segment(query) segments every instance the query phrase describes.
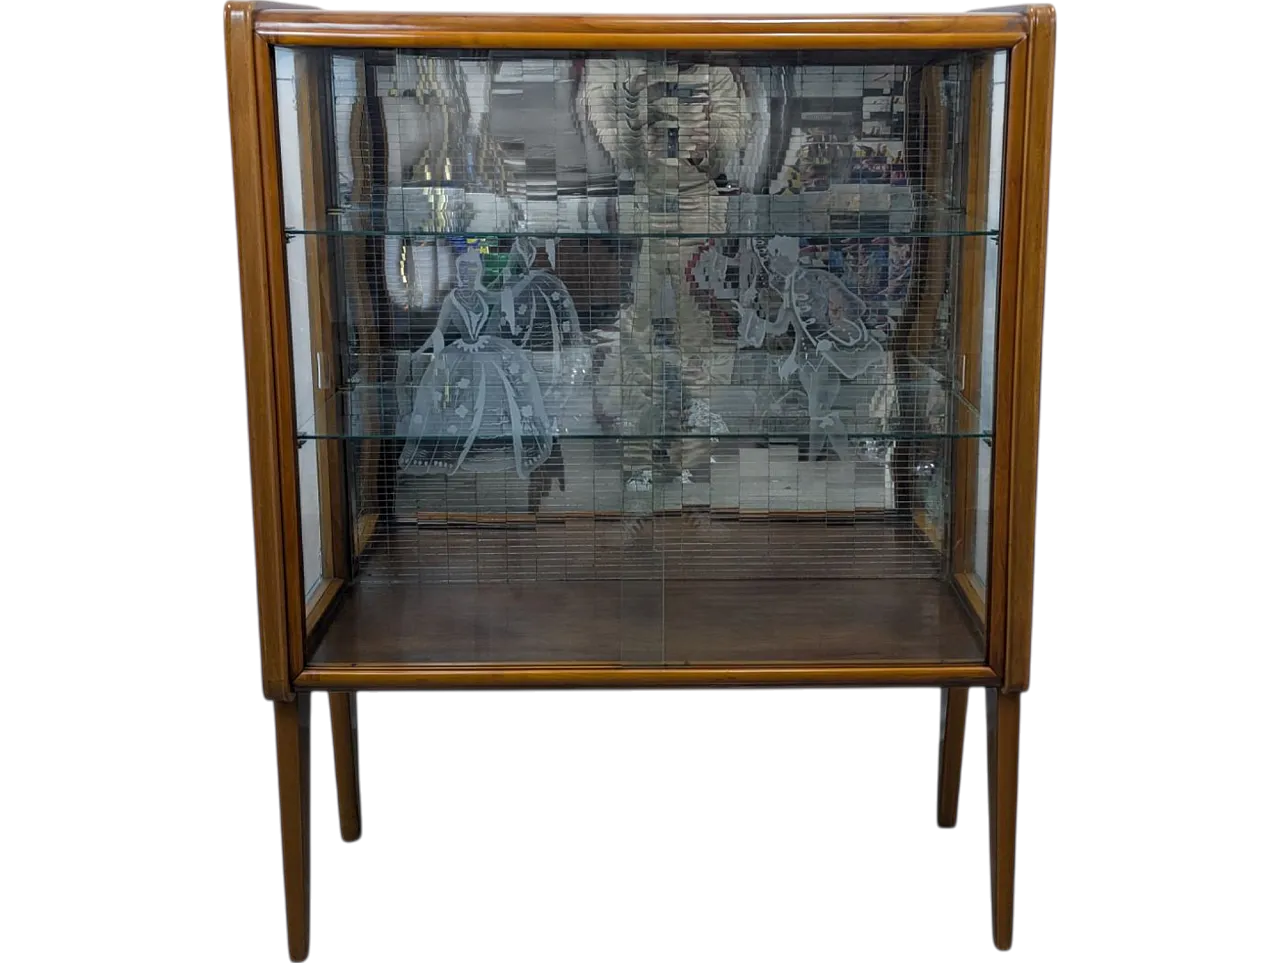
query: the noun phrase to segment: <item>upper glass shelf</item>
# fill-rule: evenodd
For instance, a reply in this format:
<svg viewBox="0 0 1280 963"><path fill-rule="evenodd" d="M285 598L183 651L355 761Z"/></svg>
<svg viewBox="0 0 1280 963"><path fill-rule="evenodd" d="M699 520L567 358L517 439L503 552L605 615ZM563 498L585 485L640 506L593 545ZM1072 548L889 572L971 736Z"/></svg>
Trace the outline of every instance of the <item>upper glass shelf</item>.
<svg viewBox="0 0 1280 963"><path fill-rule="evenodd" d="M291 229L286 231L286 237L319 236L342 237L394 237L436 239L454 241L460 245L488 239L505 240L528 238L543 240L574 239L700 240L746 238L769 238L783 234L798 236L811 241L872 239L890 237L901 240L938 237L997 237L998 230L967 230L963 229L892 232L881 229L815 231L799 229L756 231L712 232L703 231L599 232L563 230L489 231L461 230L395 230L356 229L335 227L326 229Z"/></svg>
<svg viewBox="0 0 1280 963"><path fill-rule="evenodd" d="M838 185L828 189L772 194L712 194L661 196L652 194L566 195L544 201L475 191L460 187L436 184L390 187L378 204L343 204L309 218L298 211L286 226L286 235L388 235L418 237L661 238L692 239L786 235L840 239L885 237L996 236L999 231L936 198L891 184Z"/></svg>

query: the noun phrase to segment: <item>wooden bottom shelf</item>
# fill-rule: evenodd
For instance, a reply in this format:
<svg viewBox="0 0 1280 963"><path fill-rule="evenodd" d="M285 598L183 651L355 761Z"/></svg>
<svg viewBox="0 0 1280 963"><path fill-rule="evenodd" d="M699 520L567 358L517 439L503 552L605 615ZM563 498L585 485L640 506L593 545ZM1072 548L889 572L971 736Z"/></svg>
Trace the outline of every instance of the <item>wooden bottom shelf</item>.
<svg viewBox="0 0 1280 963"><path fill-rule="evenodd" d="M308 667L414 664L487 666L569 664L676 667L777 664L977 664L985 660L981 638L951 587L935 578L896 579L760 580L616 580L475 584L356 583L344 597L308 663Z"/></svg>

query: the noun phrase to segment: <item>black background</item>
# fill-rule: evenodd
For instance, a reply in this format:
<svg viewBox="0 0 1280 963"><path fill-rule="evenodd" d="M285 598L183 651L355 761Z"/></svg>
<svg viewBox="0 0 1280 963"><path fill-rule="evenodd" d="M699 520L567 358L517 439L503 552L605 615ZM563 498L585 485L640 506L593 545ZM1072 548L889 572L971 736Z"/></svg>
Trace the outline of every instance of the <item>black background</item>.
<svg viewBox="0 0 1280 963"><path fill-rule="evenodd" d="M515 944L526 950L585 950L605 958L640 951L758 949L802 959L827 954L944 950L958 958L991 959L981 692L972 693L958 829L936 829L937 708L933 693L818 693L791 694L718 693L723 699L819 697L820 701L784 713L779 702L718 704L712 711L692 711L690 701L639 716L619 708L557 712L546 701L621 694L381 695L360 698L361 841L339 843L325 713L312 697L311 935L314 960L373 960L468 955ZM249 873L253 918L243 959L282 959L284 935L279 843L268 836L271 772L270 707L257 687L252 648L245 644L241 678L247 683L244 740L256 804L247 824L262 840ZM1015 952L1020 958L1042 945L1037 893L1036 746L1045 676L1037 665L1025 704ZM1050 315L1059 277L1054 256L1050 261ZM645 698L696 698L696 694L633 694ZM1041 549L1050 531L1042 506ZM1047 442L1041 442L1041 475L1046 474Z"/></svg>

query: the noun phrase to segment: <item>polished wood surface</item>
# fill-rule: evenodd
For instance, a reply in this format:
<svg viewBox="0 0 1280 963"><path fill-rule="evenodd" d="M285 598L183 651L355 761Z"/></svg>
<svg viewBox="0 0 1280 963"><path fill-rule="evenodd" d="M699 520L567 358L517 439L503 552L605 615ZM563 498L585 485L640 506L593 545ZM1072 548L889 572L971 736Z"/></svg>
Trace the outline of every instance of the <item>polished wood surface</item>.
<svg viewBox="0 0 1280 963"><path fill-rule="evenodd" d="M307 599L306 616L306 630L308 637L321 625L340 596L341 591L345 583L339 578L329 578L322 581L315 589Z"/></svg>
<svg viewBox="0 0 1280 963"><path fill-rule="evenodd" d="M1001 237L1010 240L1001 247L996 363L996 403L994 415L994 438L992 443L990 552L987 601L988 661L1003 679L1007 647L1008 557L1010 482L1013 467L1010 428L1015 400L1013 379L1015 367L1016 327L1018 322L1016 293L1019 253L1015 239L1019 236L1024 178L1023 151L1026 133L1025 114L1028 93L1026 64L1027 46L1024 41L1013 48L1008 57L1005 147L1006 158L1001 218Z"/></svg>
<svg viewBox="0 0 1280 963"><path fill-rule="evenodd" d="M265 257L273 364L272 377L276 407L278 461L281 493L280 518L287 635L286 648L291 675L301 670L305 632L305 614L297 451L295 391L287 287L283 208L280 181L280 148L277 134L276 93L271 47L255 36L254 49L259 135L259 158L263 188L262 246Z"/></svg>
<svg viewBox="0 0 1280 963"><path fill-rule="evenodd" d="M289 698L291 673L288 656L287 593L284 559L285 550L282 518L286 499L278 441L282 428L277 419L274 355L270 318L269 267L265 251L264 203L266 191L260 161L257 79L255 71L253 17L260 10L256 4L229 3L224 13L230 114L249 423L249 438L263 688L268 699Z"/></svg>
<svg viewBox="0 0 1280 963"><path fill-rule="evenodd" d="M300 961L306 959L309 944L310 824L310 693L298 692L292 701L274 703L284 879L289 952L291 960Z"/></svg>
<svg viewBox="0 0 1280 963"><path fill-rule="evenodd" d="M963 748L968 701L968 690L964 688L944 688L941 692L941 729L939 747L937 802L937 818L939 827L950 828L956 826L958 798L962 768Z"/></svg>
<svg viewBox="0 0 1280 963"><path fill-rule="evenodd" d="M276 315L283 313L283 282L270 283L271 275L280 278L284 244L279 235L279 200L273 180L261 174L276 167L273 119L274 97L270 77L270 43L289 41L284 24L292 23L307 33L306 44L321 44L325 30L360 46L376 44L370 32L388 28L405 45L430 42L445 46L479 44L476 31L499 31L507 39L494 46L617 47L619 38L608 39L608 31L624 31L627 37L642 36L652 26L655 46L714 47L718 44L686 44L688 30L719 36L735 49L836 46L915 49L983 46L982 35L992 29L1010 32L997 46L1012 46L1009 158L1006 192L1016 197L1006 214L1006 232L1021 239L1021 197L1030 138L1024 137L1019 120L1027 118L1030 60L1030 27L1052 21L1044 13L1048 5L1009 6L989 12L903 12L762 18L754 14L605 14L584 12L526 13L515 19L496 12L333 12L296 6L234 3L228 5L227 22L252 27L251 82L257 87L256 112L261 224L257 228L268 263L262 281L269 290L265 314L273 343L275 376L270 392L276 408L275 432L280 438L276 472L281 493L292 491L297 458L284 442L284 413L292 393L283 330ZM284 496L279 502L280 552L284 556L285 634L289 677L302 669L302 632L309 627L301 606L301 592L291 590L302 568L297 557L297 503ZM992 601L993 634L1004 641L989 652L992 667L1002 670L1008 640L1003 622L1010 579L1021 578L999 551L992 563L1000 597ZM1010 448L1003 461L997 456L996 522L1014 495L1014 453ZM1001 351L1003 369L1015 353ZM1009 304L1002 303L1002 317L1010 314ZM1012 384L1002 369L1001 385Z"/></svg>
<svg viewBox="0 0 1280 963"><path fill-rule="evenodd" d="M320 642L309 666L391 663L466 665L576 663L687 666L732 663L981 663L980 642L949 586L929 578L777 582L772 580L660 582L656 580L458 584L354 584Z"/></svg>
<svg viewBox="0 0 1280 963"><path fill-rule="evenodd" d="M358 840L362 829L359 780L357 708L355 692L335 692L329 694L329 700L341 833L343 839L348 842Z"/></svg>
<svg viewBox="0 0 1280 963"><path fill-rule="evenodd" d="M997 949L1008 950L1012 942L1020 713L1020 693L988 689L986 693L988 787L990 863L993 937Z"/></svg>
<svg viewBox="0 0 1280 963"><path fill-rule="evenodd" d="M301 690L418 690L471 688L639 688L656 687L691 688L769 686L891 686L895 687L988 686L998 684L998 678L987 666L975 664L890 664L727 666L705 667L628 667L615 664L457 666L422 663L363 663L355 665L320 665L307 668L293 682Z"/></svg>
<svg viewBox="0 0 1280 963"><path fill-rule="evenodd" d="M986 592L985 587L971 572L962 572L954 575L953 580L958 593L968 606L976 622L983 627L986 623Z"/></svg>
<svg viewBox="0 0 1280 963"><path fill-rule="evenodd" d="M1018 13L812 17L511 16L500 14L450 15L446 14L307 11L265 11L255 23L259 34L273 43L359 47L459 47L463 48L654 49L972 49L1011 46L1025 37L1025 19Z"/></svg>
<svg viewBox="0 0 1280 963"><path fill-rule="evenodd" d="M1024 691L1029 685L1038 447L1040 379L1049 191L1049 166L1056 31L1056 17L1052 6L1027 7L1029 28L1027 64L1028 69L1024 151L1023 208L1016 245L1021 252L1017 290L1017 341L1012 426L1012 464L1008 538L1008 596L1004 676L1006 689Z"/></svg>
<svg viewBox="0 0 1280 963"><path fill-rule="evenodd" d="M1028 39L1014 47L1010 55L1006 169L1002 226L1002 256L997 361L997 393L992 493L991 566L988 603L989 660L1010 691L1024 691L1028 686L1034 548L1034 522L1039 413L1039 376L1043 305L1043 284L1048 197L1048 156L1050 136L1055 19L1052 6L1022 7L1029 26Z"/></svg>

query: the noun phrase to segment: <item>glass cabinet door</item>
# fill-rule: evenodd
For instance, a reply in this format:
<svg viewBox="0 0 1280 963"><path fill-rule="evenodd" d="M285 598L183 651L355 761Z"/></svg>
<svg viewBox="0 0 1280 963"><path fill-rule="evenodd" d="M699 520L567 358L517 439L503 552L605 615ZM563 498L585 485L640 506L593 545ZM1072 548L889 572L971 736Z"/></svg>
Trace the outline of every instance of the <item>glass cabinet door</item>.
<svg viewBox="0 0 1280 963"><path fill-rule="evenodd" d="M347 585L312 662L669 665L983 662L1007 55L993 51L575 52L274 48L305 574L313 600L327 584Z"/></svg>

